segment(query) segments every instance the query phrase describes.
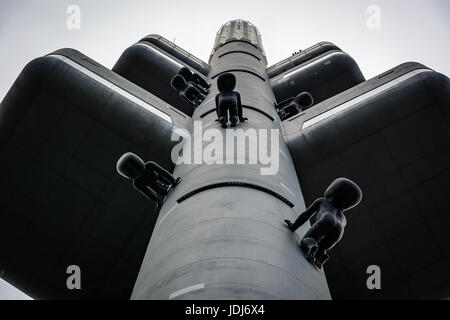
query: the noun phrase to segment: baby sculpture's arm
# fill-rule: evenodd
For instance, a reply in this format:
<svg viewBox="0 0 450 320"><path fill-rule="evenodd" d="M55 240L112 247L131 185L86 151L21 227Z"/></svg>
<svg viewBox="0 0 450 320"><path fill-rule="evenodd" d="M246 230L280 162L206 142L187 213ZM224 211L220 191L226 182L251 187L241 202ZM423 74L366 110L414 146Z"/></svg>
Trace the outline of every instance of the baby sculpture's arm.
<svg viewBox="0 0 450 320"><path fill-rule="evenodd" d="M219 110L219 99L220 93L218 93L215 97L216 112L218 117L220 117Z"/></svg>
<svg viewBox="0 0 450 320"><path fill-rule="evenodd" d="M237 97L238 111L238 115L240 122L244 122L248 120L248 118L244 117L243 114L243 110L241 102L241 97L239 93L237 92L236 91Z"/></svg>
<svg viewBox="0 0 450 320"><path fill-rule="evenodd" d="M322 202L322 198L319 198L314 201L303 213L302 212L293 224L290 220L285 220L287 226L290 230L294 231L298 229L300 227L306 222L319 210L321 202Z"/></svg>

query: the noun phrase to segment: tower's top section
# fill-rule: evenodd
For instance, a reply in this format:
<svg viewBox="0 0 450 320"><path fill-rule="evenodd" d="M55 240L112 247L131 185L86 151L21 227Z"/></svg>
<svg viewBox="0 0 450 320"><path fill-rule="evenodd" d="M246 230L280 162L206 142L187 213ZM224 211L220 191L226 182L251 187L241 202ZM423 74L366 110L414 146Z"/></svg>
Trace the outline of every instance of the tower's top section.
<svg viewBox="0 0 450 320"><path fill-rule="evenodd" d="M255 46L259 48L265 58L265 54L262 43L261 36L258 30L254 25L247 21L238 19L240 20L233 20L225 24L221 27L217 33L214 46L210 58L211 59L217 49L218 48L228 42L237 40L244 41L248 42Z"/></svg>

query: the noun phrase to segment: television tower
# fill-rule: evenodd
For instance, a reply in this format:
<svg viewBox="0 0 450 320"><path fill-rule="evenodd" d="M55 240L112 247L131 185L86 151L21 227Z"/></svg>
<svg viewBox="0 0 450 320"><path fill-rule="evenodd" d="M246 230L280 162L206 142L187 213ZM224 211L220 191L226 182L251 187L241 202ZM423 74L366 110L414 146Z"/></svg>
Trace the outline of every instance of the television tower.
<svg viewBox="0 0 450 320"><path fill-rule="evenodd" d="M260 34L256 27L247 21L235 20L223 25L217 34L209 63L211 67L206 80L212 84L209 94L201 105L195 109L192 119L198 132L205 131L213 127L220 128L228 151L230 141L226 139L226 131L234 130L238 141L248 129L279 131L279 170L273 175L262 175L260 171L262 164L249 165L253 159L248 158L258 146L250 142L243 161L230 161L244 164L177 164L173 174L183 179L173 192L169 194L160 212L132 294L133 299L327 299L330 297L324 273L307 262L298 246L297 239L306 229L294 236L283 224L283 219L294 219L305 207L293 162L281 132L281 122L274 107L276 101L266 69L267 63ZM219 75L232 72L237 78L236 91L240 93L244 112L249 122L239 124L237 129L222 129L216 122L215 97L218 92L216 82ZM210 143L194 141L194 152ZM193 140L202 138L200 134L192 132ZM269 140L267 134L258 138Z"/></svg>

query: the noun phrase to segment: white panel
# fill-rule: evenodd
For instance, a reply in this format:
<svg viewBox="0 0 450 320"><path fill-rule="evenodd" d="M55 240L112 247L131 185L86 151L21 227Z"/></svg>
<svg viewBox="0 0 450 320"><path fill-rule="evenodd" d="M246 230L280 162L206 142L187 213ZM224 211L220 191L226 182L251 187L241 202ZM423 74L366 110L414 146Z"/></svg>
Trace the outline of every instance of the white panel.
<svg viewBox="0 0 450 320"><path fill-rule="evenodd" d="M401 76L386 83L372 90L365 93L331 109L326 111L323 113L308 120L303 123L302 129L304 129L323 120L352 107L361 102L367 99L371 98L384 92L414 76L421 73L426 72L432 72L428 69L417 69Z"/></svg>
<svg viewBox="0 0 450 320"><path fill-rule="evenodd" d="M169 123L173 124L171 117L167 114L154 107L150 105L146 102L140 99L119 87L82 66L70 59L61 55L54 54L48 56L54 57L60 60L78 70L84 74L100 83L106 87L112 90L138 105L139 105L146 109L160 118Z"/></svg>

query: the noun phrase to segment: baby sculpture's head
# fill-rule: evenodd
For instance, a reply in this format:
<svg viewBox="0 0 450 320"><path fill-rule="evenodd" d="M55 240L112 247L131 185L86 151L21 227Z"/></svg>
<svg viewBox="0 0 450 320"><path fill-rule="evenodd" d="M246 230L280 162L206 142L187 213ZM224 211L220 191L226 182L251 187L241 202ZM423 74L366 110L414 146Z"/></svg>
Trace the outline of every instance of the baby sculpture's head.
<svg viewBox="0 0 450 320"><path fill-rule="evenodd" d="M236 83L236 78L234 74L230 73L224 73L218 77L217 83L218 89L220 92L227 91L232 91L235 89Z"/></svg>
<svg viewBox="0 0 450 320"><path fill-rule="evenodd" d="M128 179L135 179L141 176L145 169L145 164L143 160L134 153L128 152L121 156L117 163L116 168L119 174Z"/></svg>
<svg viewBox="0 0 450 320"><path fill-rule="evenodd" d="M335 205L339 209L343 211L350 209L354 207L359 204L362 199L362 192L358 185L352 181L348 179L344 178L338 178L332 182L325 192L325 198Z"/></svg>
<svg viewBox="0 0 450 320"><path fill-rule="evenodd" d="M178 75L181 75L186 81L190 81L192 77L193 73L192 74L191 70L186 67L183 67L179 70Z"/></svg>
<svg viewBox="0 0 450 320"><path fill-rule="evenodd" d="M309 108L314 104L314 100L311 94L307 92L303 92L299 94L294 98L302 109L303 110L305 110Z"/></svg>
<svg viewBox="0 0 450 320"><path fill-rule="evenodd" d="M179 91L183 90L186 88L187 84L185 79L180 75L176 75L171 81L171 86L175 89Z"/></svg>

